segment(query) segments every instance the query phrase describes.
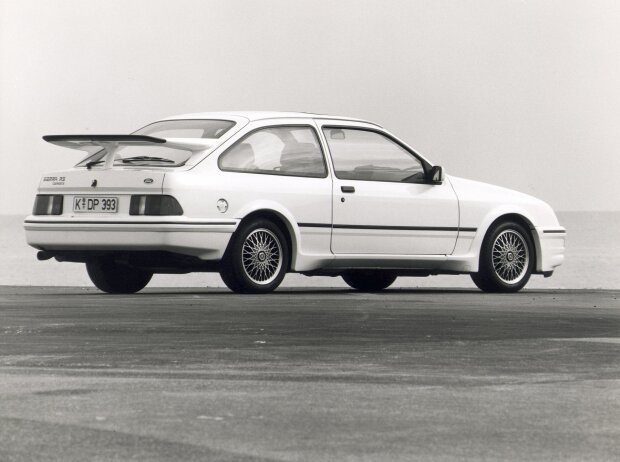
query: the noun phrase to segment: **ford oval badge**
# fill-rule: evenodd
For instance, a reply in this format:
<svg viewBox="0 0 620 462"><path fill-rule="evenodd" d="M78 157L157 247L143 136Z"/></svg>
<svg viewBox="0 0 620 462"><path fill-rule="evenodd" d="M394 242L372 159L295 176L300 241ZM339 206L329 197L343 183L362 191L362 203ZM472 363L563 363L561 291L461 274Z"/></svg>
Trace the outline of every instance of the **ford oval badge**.
<svg viewBox="0 0 620 462"><path fill-rule="evenodd" d="M145 178L144 181L144 183L149 184L153 183L154 180L151 178Z"/></svg>

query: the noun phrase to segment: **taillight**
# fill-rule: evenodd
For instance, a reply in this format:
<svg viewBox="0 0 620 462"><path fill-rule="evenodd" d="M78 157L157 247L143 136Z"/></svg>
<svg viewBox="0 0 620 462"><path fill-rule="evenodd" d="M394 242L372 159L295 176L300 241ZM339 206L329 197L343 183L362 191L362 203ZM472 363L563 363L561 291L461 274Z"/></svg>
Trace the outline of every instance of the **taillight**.
<svg viewBox="0 0 620 462"><path fill-rule="evenodd" d="M37 195L35 199L33 210L33 215L61 215L63 211L63 195Z"/></svg>
<svg viewBox="0 0 620 462"><path fill-rule="evenodd" d="M165 195L132 195L130 205L130 215L154 215L161 216L182 215L183 211L182 207L174 197Z"/></svg>

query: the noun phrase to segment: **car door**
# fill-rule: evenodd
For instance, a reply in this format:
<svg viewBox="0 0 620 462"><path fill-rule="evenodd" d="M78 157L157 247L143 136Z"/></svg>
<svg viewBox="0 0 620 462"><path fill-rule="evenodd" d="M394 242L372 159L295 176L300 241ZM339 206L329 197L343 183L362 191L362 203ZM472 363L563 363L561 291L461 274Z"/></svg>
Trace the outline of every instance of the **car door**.
<svg viewBox="0 0 620 462"><path fill-rule="evenodd" d="M325 122L320 125L331 156L334 174L333 189L333 221L331 247L334 254L436 255L452 254L456 241L458 232L458 203L456 195L448 182L433 184L425 180L425 170L429 166L403 144L385 132L378 129L360 126L347 126Z"/></svg>

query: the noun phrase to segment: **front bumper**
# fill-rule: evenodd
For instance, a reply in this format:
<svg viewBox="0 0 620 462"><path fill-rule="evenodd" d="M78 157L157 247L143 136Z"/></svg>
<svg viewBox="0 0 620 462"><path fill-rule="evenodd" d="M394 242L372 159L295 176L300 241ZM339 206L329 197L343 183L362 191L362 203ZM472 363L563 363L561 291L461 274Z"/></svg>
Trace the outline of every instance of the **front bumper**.
<svg viewBox="0 0 620 462"><path fill-rule="evenodd" d="M536 269L538 273L548 273L553 271L564 262L565 244L567 234L565 228L560 227L550 228L537 228L535 230L537 234L536 250L539 256Z"/></svg>
<svg viewBox="0 0 620 462"><path fill-rule="evenodd" d="M173 252L197 257L203 260L217 260L221 259L230 239L238 224L239 220L199 220L159 217L145 217L138 219L134 217L122 219L76 219L64 217L30 216L24 222L27 243L37 249L51 251L75 250L92 251L137 251L148 250Z"/></svg>

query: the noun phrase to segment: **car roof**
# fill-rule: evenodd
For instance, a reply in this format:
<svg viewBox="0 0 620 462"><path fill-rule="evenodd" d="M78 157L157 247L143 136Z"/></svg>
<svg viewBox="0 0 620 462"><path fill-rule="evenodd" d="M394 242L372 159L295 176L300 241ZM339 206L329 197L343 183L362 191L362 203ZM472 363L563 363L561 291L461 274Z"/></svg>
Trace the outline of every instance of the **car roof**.
<svg viewBox="0 0 620 462"><path fill-rule="evenodd" d="M380 125L362 119L347 117L322 114L318 114L302 112L266 111L223 111L219 112L206 112L185 114L168 117L163 120L190 119L214 119L230 117L241 117L250 121L254 121L270 119L293 118L335 119L346 121L368 123L376 126Z"/></svg>

